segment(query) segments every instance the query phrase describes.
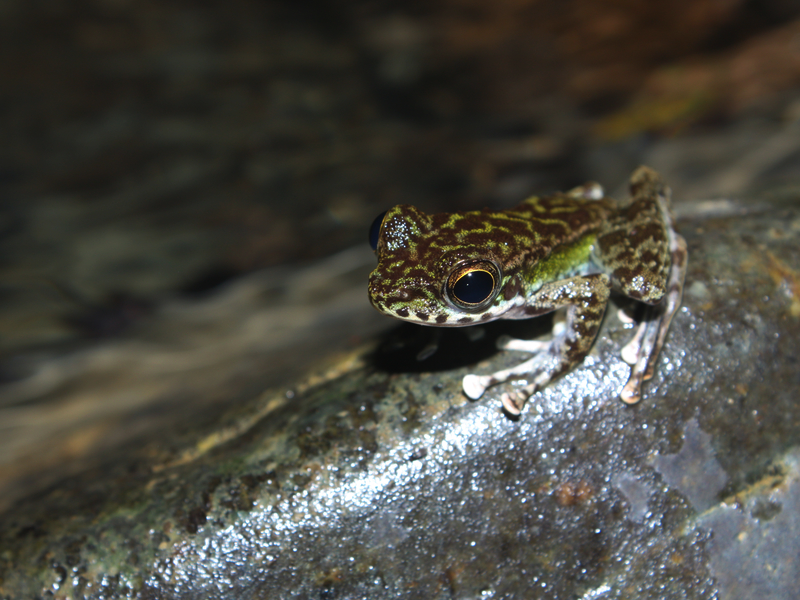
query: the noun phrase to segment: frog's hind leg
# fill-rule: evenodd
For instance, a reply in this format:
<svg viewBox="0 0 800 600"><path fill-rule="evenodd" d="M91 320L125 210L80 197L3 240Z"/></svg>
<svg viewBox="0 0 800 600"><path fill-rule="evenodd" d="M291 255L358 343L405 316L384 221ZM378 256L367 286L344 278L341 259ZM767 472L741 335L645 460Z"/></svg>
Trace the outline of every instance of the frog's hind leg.
<svg viewBox="0 0 800 600"><path fill-rule="evenodd" d="M640 400L642 383L653 377L657 357L663 345L672 319L680 306L687 261L687 249L685 241L681 236L674 234L672 260L667 294L662 303L656 306L648 306L643 320L639 325L633 338L622 350L622 358L632 366L629 378L620 395L621 399L628 404L635 404Z"/></svg>
<svg viewBox="0 0 800 600"><path fill-rule="evenodd" d="M609 271L613 287L629 297L650 305L633 338L622 351L623 359L632 365L630 377L621 394L622 400L630 404L639 402L642 383L652 377L657 357L663 344L672 318L680 305L686 268L687 254L686 243L674 230L669 208L670 192L655 172L646 167L641 167L631 176L631 188L633 199L628 207L622 210L623 217L612 223L598 236L599 259Z"/></svg>

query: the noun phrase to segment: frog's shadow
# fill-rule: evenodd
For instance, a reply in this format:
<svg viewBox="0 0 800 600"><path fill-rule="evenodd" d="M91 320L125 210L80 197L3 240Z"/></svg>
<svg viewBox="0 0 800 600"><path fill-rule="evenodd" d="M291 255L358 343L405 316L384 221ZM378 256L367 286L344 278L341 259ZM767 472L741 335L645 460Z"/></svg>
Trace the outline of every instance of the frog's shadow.
<svg viewBox="0 0 800 600"><path fill-rule="evenodd" d="M496 345L497 339L503 335L521 339L548 339L552 332L555 312L533 318L516 320L501 320L469 327L431 327L404 322L380 336L377 348L366 358L375 369L391 373L440 372L468 366L486 359L499 352ZM644 317L646 306L612 291L613 310L621 309L631 318L638 321ZM434 353L428 351L434 341L438 341Z"/></svg>
<svg viewBox="0 0 800 600"><path fill-rule="evenodd" d="M366 358L375 369L391 373L441 372L474 364L501 352L496 347L496 340L503 335L525 339L531 339L548 335L552 328L552 314L536 318L521 320L502 320L472 327L440 328L403 323L381 335L376 349Z"/></svg>

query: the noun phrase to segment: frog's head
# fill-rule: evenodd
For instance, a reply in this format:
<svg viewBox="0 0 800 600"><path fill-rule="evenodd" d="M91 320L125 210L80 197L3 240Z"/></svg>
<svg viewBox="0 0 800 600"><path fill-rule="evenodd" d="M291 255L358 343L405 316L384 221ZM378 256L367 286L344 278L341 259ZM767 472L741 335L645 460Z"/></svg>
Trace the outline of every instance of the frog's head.
<svg viewBox="0 0 800 600"><path fill-rule="evenodd" d="M463 326L496 319L509 308L501 290L509 278L503 274L500 257L495 255L492 243L487 243L485 220L476 212L427 215L411 205L398 205L378 217L371 228L370 242L378 258L378 265L371 275L369 283L369 298L374 307L384 313L406 321L438 326Z"/></svg>

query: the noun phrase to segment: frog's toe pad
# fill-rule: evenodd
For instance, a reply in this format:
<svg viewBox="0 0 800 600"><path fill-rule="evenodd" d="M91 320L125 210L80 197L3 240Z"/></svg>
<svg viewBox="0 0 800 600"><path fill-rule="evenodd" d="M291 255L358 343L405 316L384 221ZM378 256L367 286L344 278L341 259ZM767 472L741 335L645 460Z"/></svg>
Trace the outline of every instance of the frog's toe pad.
<svg viewBox="0 0 800 600"><path fill-rule="evenodd" d="M492 380L491 377L468 374L463 379L462 385L464 393L470 398L476 400L480 398L489 386Z"/></svg>
<svg viewBox="0 0 800 600"><path fill-rule="evenodd" d="M520 401L520 399L509 393L504 393L501 397L501 403L504 409L511 415L516 417L521 414L521 407L525 400Z"/></svg>
<svg viewBox="0 0 800 600"><path fill-rule="evenodd" d="M627 404L631 405L639 402L641 398L641 381L637 381L632 377L624 387L620 395L621 400Z"/></svg>

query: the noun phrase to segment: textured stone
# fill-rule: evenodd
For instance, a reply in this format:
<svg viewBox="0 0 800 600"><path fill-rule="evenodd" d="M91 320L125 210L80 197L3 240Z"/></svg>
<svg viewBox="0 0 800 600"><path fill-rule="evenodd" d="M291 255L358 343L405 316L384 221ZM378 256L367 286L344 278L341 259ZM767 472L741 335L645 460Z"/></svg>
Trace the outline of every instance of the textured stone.
<svg viewBox="0 0 800 600"><path fill-rule="evenodd" d="M399 327L372 351L360 351L292 388L268 391L192 433L159 442L63 483L4 514L0 531L0 595L10 598L52 595L65 598L674 598L746 598L770 588L770 598L793 598L800 566L797 551L797 441L800 437L797 300L800 265L800 210L795 197L743 214L697 215L678 223L691 249L685 302L675 320L655 376L638 406L625 406L617 397L628 369L617 354L631 331L610 311L595 347L583 365L536 395L516 422L503 416L494 391L481 401L469 403L460 392L461 377L469 370L487 371L519 360L513 354L492 352L492 340L502 332L541 331L547 320L499 324L474 343L460 330L444 332L439 351L424 363L415 359L431 329Z"/></svg>

